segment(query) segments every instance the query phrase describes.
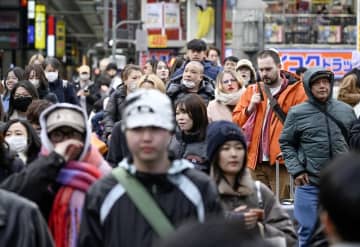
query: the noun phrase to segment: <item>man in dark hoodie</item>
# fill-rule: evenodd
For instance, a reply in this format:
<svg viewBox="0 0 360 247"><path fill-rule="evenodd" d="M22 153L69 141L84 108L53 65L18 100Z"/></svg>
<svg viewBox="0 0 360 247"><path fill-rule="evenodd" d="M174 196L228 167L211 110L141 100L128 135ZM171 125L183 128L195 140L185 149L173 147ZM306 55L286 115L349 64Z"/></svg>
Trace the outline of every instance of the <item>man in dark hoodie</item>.
<svg viewBox="0 0 360 247"><path fill-rule="evenodd" d="M282 152L285 159L285 164L288 171L294 178L296 187L295 192L295 205L294 214L300 225L299 232L299 246L309 246L308 242L315 225L318 215L319 174L326 165L328 161L334 158L340 154L348 151L348 134L351 124L356 118L355 114L352 108L348 105L332 98L332 90L334 82L334 73L319 67L315 67L306 71L304 75L304 85L305 91L308 97L307 101L291 108L287 116L282 133L279 140Z"/></svg>

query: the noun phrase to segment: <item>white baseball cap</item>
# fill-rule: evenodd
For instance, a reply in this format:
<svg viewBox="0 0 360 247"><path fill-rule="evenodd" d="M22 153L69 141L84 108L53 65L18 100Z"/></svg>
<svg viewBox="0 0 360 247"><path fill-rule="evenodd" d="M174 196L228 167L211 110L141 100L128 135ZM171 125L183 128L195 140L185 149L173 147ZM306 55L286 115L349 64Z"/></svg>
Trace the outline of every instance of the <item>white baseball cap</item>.
<svg viewBox="0 0 360 247"><path fill-rule="evenodd" d="M175 127L174 113L171 101L168 96L155 89L139 89L134 92L128 95L126 98L122 114L123 126L124 129L131 129L141 127L157 127L173 131Z"/></svg>

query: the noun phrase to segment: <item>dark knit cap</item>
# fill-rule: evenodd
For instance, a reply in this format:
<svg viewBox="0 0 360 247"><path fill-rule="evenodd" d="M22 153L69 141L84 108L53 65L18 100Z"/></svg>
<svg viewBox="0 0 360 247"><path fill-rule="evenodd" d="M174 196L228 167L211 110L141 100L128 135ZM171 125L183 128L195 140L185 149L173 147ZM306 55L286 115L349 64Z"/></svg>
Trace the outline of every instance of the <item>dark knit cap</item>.
<svg viewBox="0 0 360 247"><path fill-rule="evenodd" d="M208 125L207 132L207 138L206 136L207 144L207 151L208 161L212 161L217 151L225 142L234 140L239 141L243 144L246 153L247 149L246 141L245 137L241 129L235 124L231 122L222 120L220 121L215 121Z"/></svg>
<svg viewBox="0 0 360 247"><path fill-rule="evenodd" d="M106 67L105 71L113 70L117 70L118 69L116 63L109 63Z"/></svg>

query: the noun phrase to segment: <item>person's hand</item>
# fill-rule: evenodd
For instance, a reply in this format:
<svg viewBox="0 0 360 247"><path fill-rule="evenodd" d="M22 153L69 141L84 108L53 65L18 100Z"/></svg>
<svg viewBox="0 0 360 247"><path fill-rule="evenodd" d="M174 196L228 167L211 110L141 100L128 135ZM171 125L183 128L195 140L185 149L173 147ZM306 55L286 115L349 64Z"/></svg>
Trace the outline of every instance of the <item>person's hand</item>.
<svg viewBox="0 0 360 247"><path fill-rule="evenodd" d="M107 85L101 85L100 87L100 91L104 92L104 93L108 92L109 88Z"/></svg>
<svg viewBox="0 0 360 247"><path fill-rule="evenodd" d="M254 212L257 216L257 220L259 221L263 221L264 219L264 210L259 208L252 208L254 209L250 209L249 212Z"/></svg>
<svg viewBox="0 0 360 247"><path fill-rule="evenodd" d="M254 111L257 105L257 104L261 102L261 97L260 93L254 93L251 98L249 105L247 109L248 112L251 113Z"/></svg>
<svg viewBox="0 0 360 247"><path fill-rule="evenodd" d="M77 140L73 139L67 139L67 140L57 143L54 146L54 151L64 158L64 159L66 162L70 160L76 160L79 156L83 148L83 143Z"/></svg>
<svg viewBox="0 0 360 247"><path fill-rule="evenodd" d="M302 173L296 177L294 182L296 186L300 186L304 185L309 184L309 180L308 175L307 173Z"/></svg>
<svg viewBox="0 0 360 247"><path fill-rule="evenodd" d="M244 223L246 228L249 229L253 229L256 225L258 221L258 214L256 210L254 209L252 209L248 210L246 205L242 205L234 209L235 212L243 212L244 216Z"/></svg>

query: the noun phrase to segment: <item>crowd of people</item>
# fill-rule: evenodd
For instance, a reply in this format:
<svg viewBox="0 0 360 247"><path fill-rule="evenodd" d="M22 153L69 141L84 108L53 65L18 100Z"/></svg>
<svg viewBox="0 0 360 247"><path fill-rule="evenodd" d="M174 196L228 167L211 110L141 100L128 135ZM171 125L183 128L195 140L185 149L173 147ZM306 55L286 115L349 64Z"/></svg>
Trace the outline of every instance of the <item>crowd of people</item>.
<svg viewBox="0 0 360 247"><path fill-rule="evenodd" d="M100 75L94 76L90 67L84 64L78 67L76 80L65 80L62 76L62 65L56 58L34 55L25 68L11 67L1 83L0 120L0 238L3 246L243 246L360 246L356 225L360 224L360 214L356 208L360 205L359 180L360 166L357 152L360 148L360 123L353 108L360 102L360 53L353 53L353 69L341 81L338 99L333 96L334 72L321 67L299 68L296 74L283 70L277 50L267 49L259 52L254 65L249 59L230 56L220 62L220 51L199 39L187 42L187 54L177 57L170 67L167 61L147 60L144 66L129 64L120 69L115 63L107 63Z"/></svg>

